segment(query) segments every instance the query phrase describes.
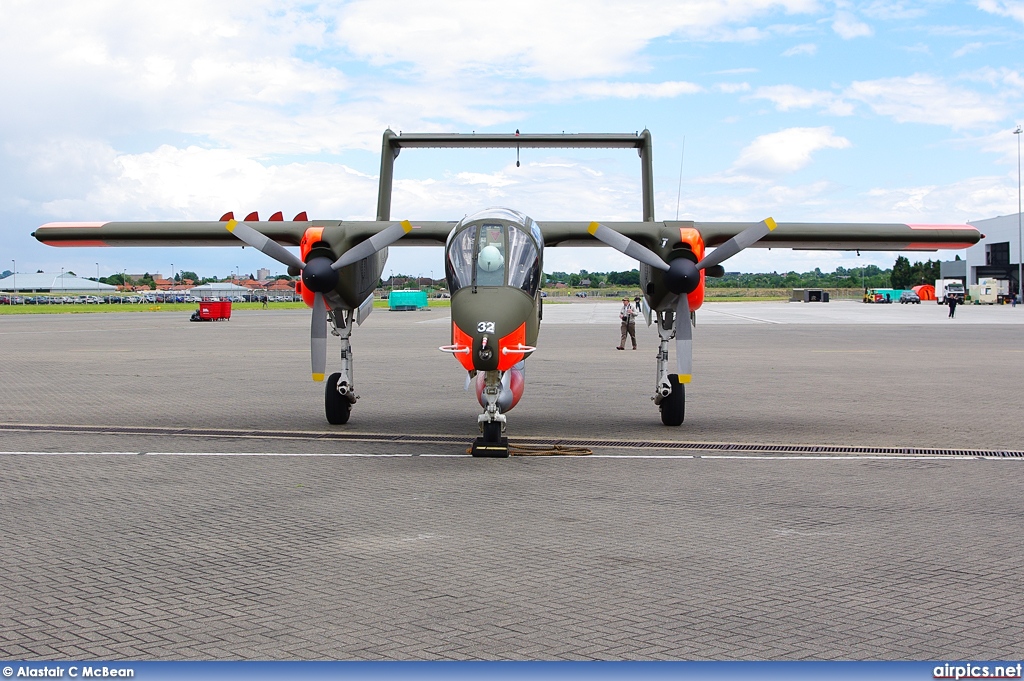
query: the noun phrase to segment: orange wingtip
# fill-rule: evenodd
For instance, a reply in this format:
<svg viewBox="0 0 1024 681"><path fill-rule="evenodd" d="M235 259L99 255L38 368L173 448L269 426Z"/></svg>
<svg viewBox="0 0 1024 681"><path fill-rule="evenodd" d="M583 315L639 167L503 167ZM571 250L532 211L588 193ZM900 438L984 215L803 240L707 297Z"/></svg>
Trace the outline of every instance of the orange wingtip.
<svg viewBox="0 0 1024 681"><path fill-rule="evenodd" d="M106 242L95 240L58 241L50 242L43 241L48 245L58 247L106 247L110 246Z"/></svg>
<svg viewBox="0 0 1024 681"><path fill-rule="evenodd" d="M941 243L911 243L906 246L906 250L931 250L931 251L939 249L965 249L974 245L973 243L951 242L943 242Z"/></svg>

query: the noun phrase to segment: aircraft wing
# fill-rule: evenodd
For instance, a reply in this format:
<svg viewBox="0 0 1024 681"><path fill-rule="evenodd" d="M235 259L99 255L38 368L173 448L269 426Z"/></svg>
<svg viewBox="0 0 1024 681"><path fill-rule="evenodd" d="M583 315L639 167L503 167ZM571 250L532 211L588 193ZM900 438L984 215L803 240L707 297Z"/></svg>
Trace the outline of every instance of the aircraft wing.
<svg viewBox="0 0 1024 681"><path fill-rule="evenodd" d="M775 230L751 246L757 248L787 248L813 250L912 250L963 249L976 243L984 236L972 225L919 225L899 223L794 223L780 222ZM221 221L165 222L53 222L37 228L33 235L40 242L53 246L84 247L109 246L239 246L240 242L226 228L226 223ZM758 223L725 222L664 221L660 222L606 222L607 226L650 248L655 247L664 239L675 240L681 228L696 229L708 247L717 246ZM324 228L342 237L339 241L354 244L373 236L392 223L375 221L313 220L309 221L254 221L245 223L280 244L298 246L308 227ZM590 222L541 221L546 246L602 246L588 231ZM394 245L443 245L456 221L413 221L414 229Z"/></svg>
<svg viewBox="0 0 1024 681"><path fill-rule="evenodd" d="M778 222L777 228L750 246L757 248L787 248L811 250L878 250L883 251L912 250L931 251L939 249L963 249L975 244L984 236L972 225L920 225L897 223L796 223ZM662 222L604 222L603 224L650 248L660 245L662 239L678 240L679 228L689 228L697 230L708 247L718 246L745 230L759 224L754 222L721 222L666 221ZM588 233L589 222L542 222L541 226L547 246L585 246L604 245Z"/></svg>
<svg viewBox="0 0 1024 681"><path fill-rule="evenodd" d="M32 235L42 243L53 246L82 247L123 246L138 247L142 246L181 247L204 246L239 246L244 245L227 229L224 221L162 221L158 222L53 222L38 227ZM302 221L271 221L244 222L274 241L284 245L298 246L308 228L323 228L339 232L345 242L356 243L369 238L388 226L392 222L324 220ZM414 222L414 230L393 245L443 245L455 222L431 222Z"/></svg>

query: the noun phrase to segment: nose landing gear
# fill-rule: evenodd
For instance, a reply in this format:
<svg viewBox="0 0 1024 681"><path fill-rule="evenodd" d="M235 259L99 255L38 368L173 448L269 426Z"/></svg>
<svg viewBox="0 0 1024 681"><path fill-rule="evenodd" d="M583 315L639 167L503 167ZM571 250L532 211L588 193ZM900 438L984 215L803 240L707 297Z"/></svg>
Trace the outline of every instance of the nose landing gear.
<svg viewBox="0 0 1024 681"><path fill-rule="evenodd" d="M472 457L496 457L503 458L509 456L508 439L502 435L506 425L506 416L499 411L498 400L502 390L501 373L496 371L487 371L484 377L485 382L482 394L486 402L485 412L478 417L478 421L481 431L481 436L474 441L471 450Z"/></svg>

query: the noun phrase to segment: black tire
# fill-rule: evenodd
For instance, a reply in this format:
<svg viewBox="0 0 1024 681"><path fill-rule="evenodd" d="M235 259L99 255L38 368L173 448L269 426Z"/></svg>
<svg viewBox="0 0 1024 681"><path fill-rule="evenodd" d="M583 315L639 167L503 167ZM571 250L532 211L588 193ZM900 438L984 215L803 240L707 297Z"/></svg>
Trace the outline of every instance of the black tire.
<svg viewBox="0 0 1024 681"><path fill-rule="evenodd" d="M348 422L350 416L351 404L347 399L339 394L337 388L338 383L341 377L341 373L334 373L328 378L325 389L325 411L328 422L333 425L342 425Z"/></svg>
<svg viewBox="0 0 1024 681"><path fill-rule="evenodd" d="M486 442L491 443L496 443L500 441L501 437L501 424L498 420L491 422L485 422L483 425L482 439Z"/></svg>
<svg viewBox="0 0 1024 681"><path fill-rule="evenodd" d="M660 405L662 421L664 425L671 426L678 426L683 423L685 415L685 385L679 383L677 374L670 374L669 379L672 389L672 393L668 396L662 399Z"/></svg>

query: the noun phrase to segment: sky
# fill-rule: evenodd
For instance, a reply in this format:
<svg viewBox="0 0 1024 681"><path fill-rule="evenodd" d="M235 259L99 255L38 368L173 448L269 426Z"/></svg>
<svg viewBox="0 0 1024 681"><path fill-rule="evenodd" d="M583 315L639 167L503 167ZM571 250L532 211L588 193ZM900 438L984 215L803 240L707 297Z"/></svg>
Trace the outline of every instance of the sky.
<svg viewBox="0 0 1024 681"><path fill-rule="evenodd" d="M1018 138L1012 132L1024 119L1024 0L817 1L813 0L526 0L492 3L457 0L357 0L320 3L308 0L47 1L4 0L0 5L0 68L4 94L0 117L0 271L72 270L83 276L190 270L206 276L285 269L252 248L51 248L30 238L36 226L52 221L215 220L230 209L235 215L307 212L311 219L374 219L382 132L635 132L649 128L653 138L657 219L960 223L1018 212ZM543 220L641 220L640 163L634 150L522 150L517 168L514 150L407 150L396 160L393 219L455 220L489 206L509 206ZM726 262L727 271L800 271L892 264L896 254L749 249ZM552 248L544 252L547 272L628 270L636 263L608 248ZM389 273L442 277L442 249L390 248ZM915 257L952 259L949 251Z"/></svg>

